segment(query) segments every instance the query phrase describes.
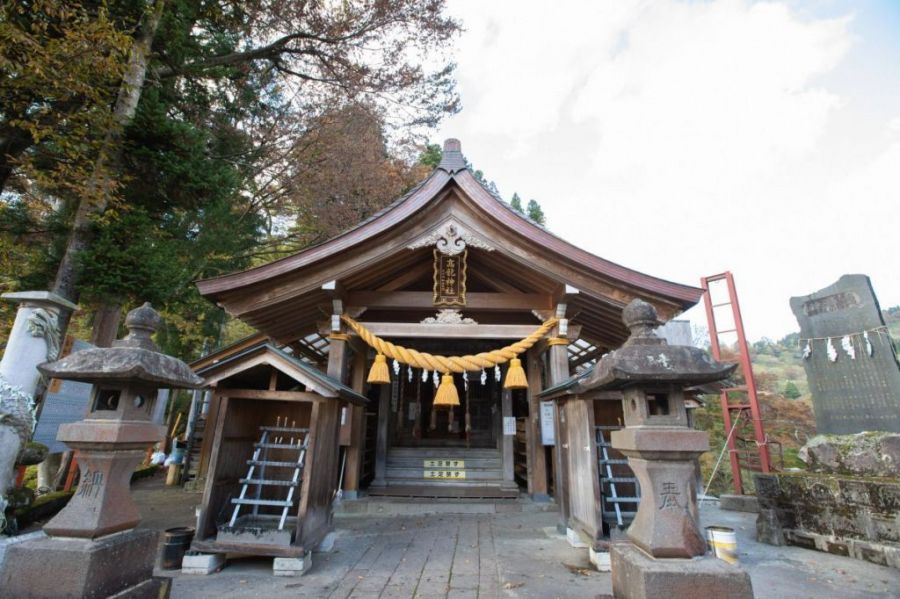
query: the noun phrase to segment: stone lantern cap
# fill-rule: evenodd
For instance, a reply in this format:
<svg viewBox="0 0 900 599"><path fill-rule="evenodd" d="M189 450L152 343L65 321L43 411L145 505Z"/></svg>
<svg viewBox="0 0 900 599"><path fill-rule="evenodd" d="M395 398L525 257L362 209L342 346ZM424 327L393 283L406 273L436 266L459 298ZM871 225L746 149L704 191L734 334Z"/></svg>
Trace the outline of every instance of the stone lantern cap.
<svg viewBox="0 0 900 599"><path fill-rule="evenodd" d="M114 342L111 348L94 348L77 351L57 361L40 364L38 368L46 377L90 383L143 383L168 388L196 388L202 386L204 380L195 374L186 363L174 357L161 353L151 337L163 320L148 302L140 307L130 311L126 317L125 324L130 332L122 339Z"/></svg>
<svg viewBox="0 0 900 599"><path fill-rule="evenodd" d="M721 363L711 359L703 350L690 346L670 346L665 339L658 336L654 330L660 325L655 308L651 304L635 298L623 311L622 319L632 333L621 348L606 355L588 372L561 384L558 390L549 389L541 395L577 394L593 390L617 390L632 386L655 386L673 384L685 387L706 384L726 379L733 373L738 365Z"/></svg>

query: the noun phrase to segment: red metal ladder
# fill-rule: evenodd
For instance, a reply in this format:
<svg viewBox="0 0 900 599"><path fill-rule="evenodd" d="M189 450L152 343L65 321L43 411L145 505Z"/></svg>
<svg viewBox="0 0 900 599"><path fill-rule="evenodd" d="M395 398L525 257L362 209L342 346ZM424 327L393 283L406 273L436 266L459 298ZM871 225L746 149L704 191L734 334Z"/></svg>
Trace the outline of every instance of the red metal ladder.
<svg viewBox="0 0 900 599"><path fill-rule="evenodd" d="M754 377L733 276L731 272L726 272L701 279L701 285L704 290L704 301L707 317L713 358L718 361L737 362L745 384L722 389L720 395L724 426L736 494L744 494L744 487L741 472L742 468L768 473L771 469L768 441L763 426ZM736 349L737 359L723 359L720 344L720 335L735 333L737 338ZM737 447L738 429L742 427L742 420L744 428L748 422L752 427L755 450L743 451ZM715 315L715 309L730 306L734 329L719 330ZM727 300L714 304L710 291L710 283L724 281L727 289Z"/></svg>

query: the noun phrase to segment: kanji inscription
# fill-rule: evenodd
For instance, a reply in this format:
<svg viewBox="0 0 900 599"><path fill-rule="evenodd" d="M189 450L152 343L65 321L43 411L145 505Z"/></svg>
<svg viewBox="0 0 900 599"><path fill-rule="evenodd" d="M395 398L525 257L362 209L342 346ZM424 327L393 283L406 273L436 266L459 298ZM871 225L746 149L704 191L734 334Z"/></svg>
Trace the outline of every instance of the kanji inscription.
<svg viewBox="0 0 900 599"><path fill-rule="evenodd" d="M464 306L466 302L466 264L467 250L455 255L446 255L434 249L434 295L433 302L435 306L447 306L451 305Z"/></svg>

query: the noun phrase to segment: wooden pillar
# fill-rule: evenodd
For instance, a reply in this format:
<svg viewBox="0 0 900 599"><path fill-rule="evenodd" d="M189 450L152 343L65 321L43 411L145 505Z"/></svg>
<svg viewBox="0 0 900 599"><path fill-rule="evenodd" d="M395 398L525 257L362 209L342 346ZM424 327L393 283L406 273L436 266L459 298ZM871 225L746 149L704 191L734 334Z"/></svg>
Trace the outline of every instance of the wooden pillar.
<svg viewBox="0 0 900 599"><path fill-rule="evenodd" d="M559 520L556 528L562 533L567 531L571 511L569 500L569 492L567 442L565 414L560 402L556 401L554 405L554 422L556 442L554 454L554 481L557 504L559 508ZM569 378L569 371L568 350L566 345L551 345L548 350L549 358L549 376L548 387L558 384Z"/></svg>
<svg viewBox="0 0 900 599"><path fill-rule="evenodd" d="M526 423L528 488L533 500L544 501L549 500L547 475L546 454L542 440L541 429L540 401L538 395L542 390L542 378L541 373L542 365L540 354L533 350L529 350L526 355L528 391L529 416Z"/></svg>
<svg viewBox="0 0 900 599"><path fill-rule="evenodd" d="M320 463L335 465L333 476L333 486L332 491L336 491L340 484L340 449L341 413L345 408L348 413L351 407L349 404L336 407L337 413L336 427L333 432L334 438L329 440L328 436L331 432L330 426L322 430L323 438L319 441L322 446L320 450ZM349 366L351 352L347 340L331 337L329 348L327 370L328 375L342 383L346 382ZM325 470L319 469L320 475L324 476L328 475Z"/></svg>
<svg viewBox="0 0 900 599"><path fill-rule="evenodd" d="M350 444L347 450L347 456L343 490L345 499L354 499L358 498L359 485L365 448L365 422L366 406L350 405L350 412ZM351 388L363 396L366 377L366 355L360 352L354 354L351 373Z"/></svg>
<svg viewBox="0 0 900 599"><path fill-rule="evenodd" d="M390 410L391 384L380 385L380 393L378 413L374 480L371 485L373 487L382 487L386 486L386 464L389 428Z"/></svg>
<svg viewBox="0 0 900 599"><path fill-rule="evenodd" d="M347 340L331 337L330 341L328 357L327 374L342 383L346 383L349 364L350 364L350 351Z"/></svg>
<svg viewBox="0 0 900 599"><path fill-rule="evenodd" d="M505 434L505 426L506 418L513 418L512 399L512 391L508 389L503 389L501 393L501 415L502 419L501 423L502 445L503 473L503 485L507 487L515 486L514 471L514 445L515 435L509 435Z"/></svg>

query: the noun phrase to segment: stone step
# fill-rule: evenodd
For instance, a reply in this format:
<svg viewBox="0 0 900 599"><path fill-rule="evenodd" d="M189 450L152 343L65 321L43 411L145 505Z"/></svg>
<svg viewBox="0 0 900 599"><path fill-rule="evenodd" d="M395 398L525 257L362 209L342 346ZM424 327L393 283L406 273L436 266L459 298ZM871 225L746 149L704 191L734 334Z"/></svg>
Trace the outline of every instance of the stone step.
<svg viewBox="0 0 900 599"><path fill-rule="evenodd" d="M404 481L387 481L387 485L383 487L371 487L368 494L373 497L445 498L460 501L476 499L516 499L519 495L519 490L515 488L505 487L498 485L488 485L483 483L473 484L427 484L411 483Z"/></svg>
<svg viewBox="0 0 900 599"><path fill-rule="evenodd" d="M409 479L386 477L385 481L386 487L447 487L497 489L504 485L502 480L467 480L421 479ZM370 495L372 490L370 487Z"/></svg>
<svg viewBox="0 0 900 599"><path fill-rule="evenodd" d="M501 454L498 450L491 448L415 448L393 447L388 450L388 456L403 457L417 457L423 459L444 459L489 458L495 458L500 459Z"/></svg>

